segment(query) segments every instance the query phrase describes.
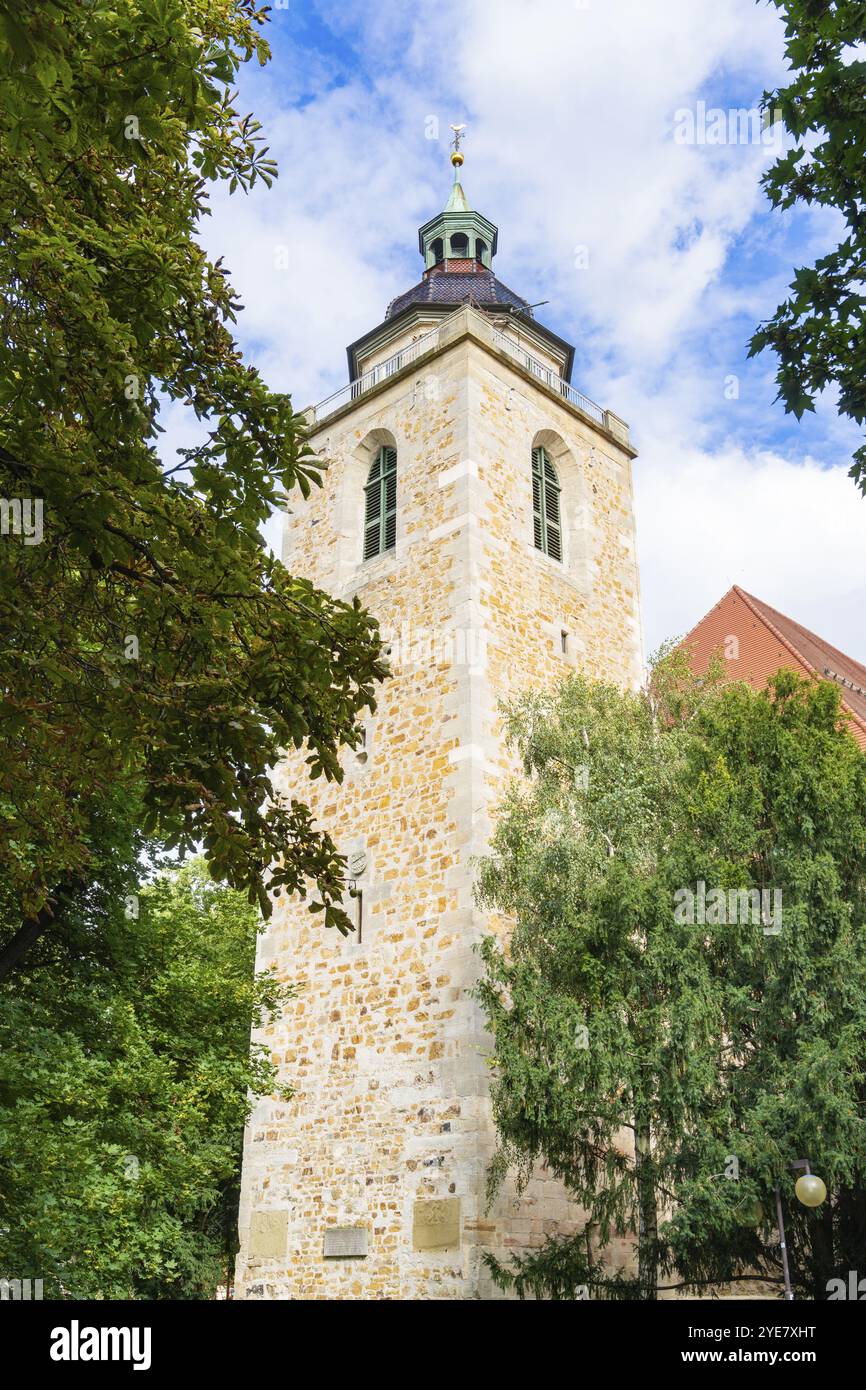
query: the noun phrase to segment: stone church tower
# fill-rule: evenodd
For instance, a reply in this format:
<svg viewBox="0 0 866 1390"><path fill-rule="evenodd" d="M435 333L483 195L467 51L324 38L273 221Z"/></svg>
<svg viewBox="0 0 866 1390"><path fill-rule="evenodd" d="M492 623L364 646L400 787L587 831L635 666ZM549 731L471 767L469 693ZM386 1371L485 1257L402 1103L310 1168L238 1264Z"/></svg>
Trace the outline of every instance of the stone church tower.
<svg viewBox="0 0 866 1390"><path fill-rule="evenodd" d="M301 988L280 1021L261 1033L293 1098L259 1103L245 1137L236 1293L247 1298L448 1299L496 1297L481 1256L540 1245L547 1233L573 1231L575 1212L556 1182L540 1174L520 1198L507 1186L486 1210L486 1170L496 1144L489 1104L484 1022L470 991L479 967L474 947L489 926L473 899L474 860L485 851L493 814L513 769L502 743L498 704L526 688L558 681L571 667L631 687L642 679L642 645L628 428L569 385L574 349L537 321L529 304L494 275L498 228L469 206L461 184L459 147L452 156L454 183L445 209L419 230L424 278L390 304L383 321L348 348L350 385L308 413L314 449L329 467L307 503L293 496L284 539L287 566L338 597L359 599L378 618L391 651L392 678L384 683L361 750L345 752L343 785L308 784L290 764L281 773L347 855L360 897L348 903L358 927L351 939L323 929L302 903L279 904L259 947L259 969L276 964L281 977Z"/></svg>

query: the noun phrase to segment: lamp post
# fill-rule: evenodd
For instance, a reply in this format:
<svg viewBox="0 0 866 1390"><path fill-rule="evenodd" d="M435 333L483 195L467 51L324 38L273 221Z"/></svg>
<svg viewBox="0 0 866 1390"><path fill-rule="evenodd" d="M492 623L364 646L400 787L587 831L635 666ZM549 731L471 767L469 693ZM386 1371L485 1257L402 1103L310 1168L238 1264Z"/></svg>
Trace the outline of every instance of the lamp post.
<svg viewBox="0 0 866 1390"><path fill-rule="evenodd" d="M808 1208L816 1208L822 1204L827 1195L825 1183L811 1172L809 1161L805 1159L795 1159L790 1164L792 1170L802 1172L795 1184L795 1193L799 1201ZM794 1297L790 1276L786 1239L780 1188L776 1185L775 1192L778 1228L779 1228L786 1301L793 1301Z"/></svg>

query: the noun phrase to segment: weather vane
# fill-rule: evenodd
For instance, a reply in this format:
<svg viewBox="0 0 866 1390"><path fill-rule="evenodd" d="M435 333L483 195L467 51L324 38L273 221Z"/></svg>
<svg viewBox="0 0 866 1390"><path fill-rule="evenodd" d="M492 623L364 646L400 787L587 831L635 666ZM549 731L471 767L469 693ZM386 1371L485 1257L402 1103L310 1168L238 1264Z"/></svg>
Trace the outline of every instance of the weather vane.
<svg viewBox="0 0 866 1390"><path fill-rule="evenodd" d="M462 123L458 125L451 124L450 127L454 133L454 137L452 143L453 152L451 156L451 161L455 168L463 164L464 158L460 148L463 134L466 129L466 123Z"/></svg>

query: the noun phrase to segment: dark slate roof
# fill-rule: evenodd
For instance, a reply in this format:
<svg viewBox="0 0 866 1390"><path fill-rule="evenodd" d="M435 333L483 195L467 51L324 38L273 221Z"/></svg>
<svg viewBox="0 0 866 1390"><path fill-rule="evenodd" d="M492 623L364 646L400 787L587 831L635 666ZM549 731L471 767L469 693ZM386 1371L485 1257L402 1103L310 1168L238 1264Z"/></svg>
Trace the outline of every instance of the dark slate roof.
<svg viewBox="0 0 866 1390"><path fill-rule="evenodd" d="M422 303L449 305L472 301L483 306L511 306L531 315L531 309L528 303L502 283L491 270L473 272L451 271L434 271L431 275L391 302L386 313L386 320L394 318L411 304Z"/></svg>

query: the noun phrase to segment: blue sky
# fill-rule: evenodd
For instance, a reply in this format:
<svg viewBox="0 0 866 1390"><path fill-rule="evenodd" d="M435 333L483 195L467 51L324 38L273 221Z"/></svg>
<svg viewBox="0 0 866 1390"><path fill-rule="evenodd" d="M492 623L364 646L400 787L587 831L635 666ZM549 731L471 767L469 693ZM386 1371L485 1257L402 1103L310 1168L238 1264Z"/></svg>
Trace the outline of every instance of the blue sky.
<svg viewBox="0 0 866 1390"><path fill-rule="evenodd" d="M421 278L416 228L442 207L449 191L449 122L467 121L463 183L470 202L499 226L498 275L529 301L550 300L537 316L576 345L575 385L629 421L640 455L634 468L646 647L686 630L736 582L866 661L866 503L846 476L857 435L827 403L799 425L776 404L772 355L747 362L748 337L784 296L794 265L807 263L833 242L834 218L806 210L781 215L769 208L758 181L778 150L759 143L683 144L675 139L679 111L752 106L784 76L782 30L774 6L740 0L444 0L433 6L351 0L271 0L272 64L244 70L240 102L262 121L281 174L273 190L231 196L216 188L203 234L211 254L224 256L246 308L238 326L242 345L274 387L290 390L298 407L324 397L346 380L345 345L381 320L388 301Z"/></svg>

